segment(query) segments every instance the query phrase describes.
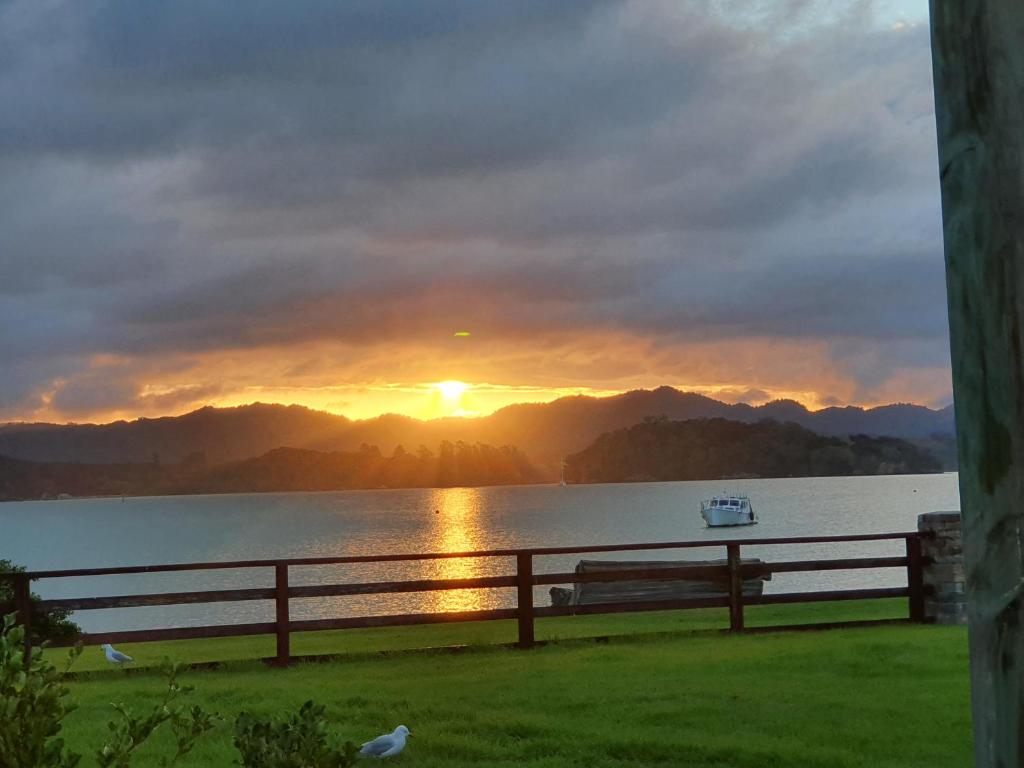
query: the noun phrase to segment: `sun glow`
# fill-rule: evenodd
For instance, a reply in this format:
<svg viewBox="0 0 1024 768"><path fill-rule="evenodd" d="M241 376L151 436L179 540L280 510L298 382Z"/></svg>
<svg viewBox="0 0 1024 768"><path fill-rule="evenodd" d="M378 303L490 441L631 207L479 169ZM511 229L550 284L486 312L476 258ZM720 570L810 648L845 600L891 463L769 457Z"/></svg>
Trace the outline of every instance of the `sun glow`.
<svg viewBox="0 0 1024 768"><path fill-rule="evenodd" d="M454 380L445 380L447 381L438 382L435 386L445 400L456 404L469 387L465 382Z"/></svg>

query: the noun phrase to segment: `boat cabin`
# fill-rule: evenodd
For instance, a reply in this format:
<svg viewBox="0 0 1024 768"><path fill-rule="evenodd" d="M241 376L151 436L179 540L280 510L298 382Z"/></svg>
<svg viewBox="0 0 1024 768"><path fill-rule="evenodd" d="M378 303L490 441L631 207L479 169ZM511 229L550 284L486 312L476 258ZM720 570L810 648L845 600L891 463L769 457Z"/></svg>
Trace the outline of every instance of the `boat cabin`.
<svg viewBox="0 0 1024 768"><path fill-rule="evenodd" d="M745 497L715 497L711 499L709 506L736 509L738 509L749 505L749 500Z"/></svg>

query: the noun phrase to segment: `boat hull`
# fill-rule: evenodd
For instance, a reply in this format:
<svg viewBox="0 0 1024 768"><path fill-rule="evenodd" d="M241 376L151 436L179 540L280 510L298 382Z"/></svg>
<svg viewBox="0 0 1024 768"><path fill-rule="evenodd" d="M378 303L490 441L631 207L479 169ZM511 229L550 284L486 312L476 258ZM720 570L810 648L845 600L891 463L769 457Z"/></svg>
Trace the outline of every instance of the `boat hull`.
<svg viewBox="0 0 1024 768"><path fill-rule="evenodd" d="M724 508L706 508L701 510L701 514L708 527L729 527L751 525L758 523L756 518L749 510L732 510Z"/></svg>

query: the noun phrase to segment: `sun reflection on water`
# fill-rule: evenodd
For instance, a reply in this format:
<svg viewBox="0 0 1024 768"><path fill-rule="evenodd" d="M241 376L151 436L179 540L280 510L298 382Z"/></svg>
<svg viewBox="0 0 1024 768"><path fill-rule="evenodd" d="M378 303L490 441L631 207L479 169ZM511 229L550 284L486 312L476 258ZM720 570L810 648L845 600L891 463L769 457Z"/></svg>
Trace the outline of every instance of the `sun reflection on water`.
<svg viewBox="0 0 1024 768"><path fill-rule="evenodd" d="M432 551L449 552L478 550L487 548L480 518L483 495L478 488L442 488L432 490L430 502L434 512L429 536L433 543ZM496 605L496 597L488 599L489 592L484 590L448 590L429 593L429 611L463 611L484 609ZM489 559L467 558L454 558L436 561L436 574L438 578L469 578L488 574Z"/></svg>

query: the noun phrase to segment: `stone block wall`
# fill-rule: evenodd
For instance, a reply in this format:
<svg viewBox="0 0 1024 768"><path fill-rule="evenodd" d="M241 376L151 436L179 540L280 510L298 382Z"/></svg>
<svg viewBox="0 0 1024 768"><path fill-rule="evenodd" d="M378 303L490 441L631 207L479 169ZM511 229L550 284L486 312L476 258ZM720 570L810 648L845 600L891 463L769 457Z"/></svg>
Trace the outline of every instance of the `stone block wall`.
<svg viewBox="0 0 1024 768"><path fill-rule="evenodd" d="M934 512L918 515L918 529L922 534L922 555L931 560L924 566L923 577L925 586L933 589L934 593L925 597L925 619L938 624L963 625L967 624L966 579L963 555L961 517L960 512Z"/></svg>

